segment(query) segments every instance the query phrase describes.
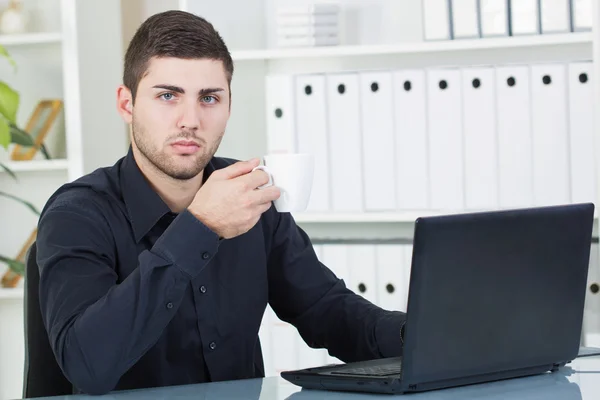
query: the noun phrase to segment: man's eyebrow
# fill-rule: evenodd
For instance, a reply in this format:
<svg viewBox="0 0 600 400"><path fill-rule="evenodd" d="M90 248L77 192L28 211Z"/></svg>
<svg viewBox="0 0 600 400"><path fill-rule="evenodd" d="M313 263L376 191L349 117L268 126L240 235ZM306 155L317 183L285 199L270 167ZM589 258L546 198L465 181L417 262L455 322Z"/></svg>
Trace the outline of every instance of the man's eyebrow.
<svg viewBox="0 0 600 400"><path fill-rule="evenodd" d="M182 88L177 86L164 84L159 84L154 86L153 87L153 88L158 89L163 89L182 94L186 93L184 92L186 91ZM200 90L199 93L200 96L205 96L211 94L226 91L222 88L214 87L216 88L205 88Z"/></svg>
<svg viewBox="0 0 600 400"><path fill-rule="evenodd" d="M206 88L200 90L199 93L200 96L205 96L211 94L226 91L222 88Z"/></svg>
<svg viewBox="0 0 600 400"><path fill-rule="evenodd" d="M183 94L185 93L185 90L183 88L176 86L163 84L159 84L152 87L158 89L163 89L178 93Z"/></svg>

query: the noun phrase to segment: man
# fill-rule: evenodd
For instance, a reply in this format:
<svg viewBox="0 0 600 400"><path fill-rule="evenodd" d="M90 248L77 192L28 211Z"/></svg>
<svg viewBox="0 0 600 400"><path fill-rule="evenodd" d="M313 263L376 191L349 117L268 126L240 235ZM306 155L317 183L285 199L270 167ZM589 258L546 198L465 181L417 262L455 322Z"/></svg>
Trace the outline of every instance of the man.
<svg viewBox="0 0 600 400"><path fill-rule="evenodd" d="M57 361L77 392L100 394L115 390L259 377L265 376L258 331L265 308L269 303L280 318L294 325L308 345L325 349L345 362L400 355L404 313L382 310L346 288L334 274L317 260L310 240L288 213L279 213L270 205L280 194L276 187L255 190L269 180L263 171L253 171L259 160L239 161L214 157L225 130L230 113L233 64L225 44L209 22L190 13L171 11L151 16L136 32L125 55L124 84L117 89L117 111L131 127L131 147L128 154L111 167L102 168L60 188L48 201L40 218L37 245L42 315Z"/></svg>

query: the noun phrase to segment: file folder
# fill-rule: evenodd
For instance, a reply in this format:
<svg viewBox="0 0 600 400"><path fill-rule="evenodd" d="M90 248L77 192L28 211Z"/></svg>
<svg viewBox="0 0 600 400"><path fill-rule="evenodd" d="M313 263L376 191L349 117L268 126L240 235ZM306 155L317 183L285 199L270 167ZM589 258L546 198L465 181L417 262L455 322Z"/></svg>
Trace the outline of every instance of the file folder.
<svg viewBox="0 0 600 400"><path fill-rule="evenodd" d="M310 75L298 75L295 80L296 106L296 129L298 152L303 153L309 153L314 155L315 163L313 183L310 199L306 211L311 212L324 212L330 210L329 199L329 190L330 186L329 179L329 163L328 159L329 149L327 134L327 109L325 76L320 74L312 74Z"/></svg>
<svg viewBox="0 0 600 400"><path fill-rule="evenodd" d="M481 36L485 37L509 36L509 0L479 0L479 7L481 31Z"/></svg>
<svg viewBox="0 0 600 400"><path fill-rule="evenodd" d="M534 202L533 187L533 150L531 126L531 103L529 71L528 66L506 66L496 68L497 123L498 149L499 195L500 208L516 208L533 206Z"/></svg>
<svg viewBox="0 0 600 400"><path fill-rule="evenodd" d="M567 74L566 67L561 64L540 64L531 66L532 113L534 190L535 205L549 205L562 204L570 202L570 190L568 125L567 106Z"/></svg>
<svg viewBox="0 0 600 400"><path fill-rule="evenodd" d="M592 76L593 68L592 62L575 62L568 65L569 84L569 121L571 189L572 193L572 202L592 202L597 203L597 188L595 168L594 127L594 102Z"/></svg>
<svg viewBox="0 0 600 400"><path fill-rule="evenodd" d="M377 279L376 256L375 245L368 244L353 244L347 246L347 255L350 277L348 287L356 293L374 304L378 304L377 289Z"/></svg>
<svg viewBox="0 0 600 400"><path fill-rule="evenodd" d="M326 363L328 354L326 349L314 349L308 346L298 333L296 336L297 360L297 364L296 368L300 369L304 368L317 367L324 365Z"/></svg>
<svg viewBox="0 0 600 400"><path fill-rule="evenodd" d="M430 202L432 208L438 210L463 210L465 205L464 196L463 135L461 76L458 69L432 69L428 71L427 79L429 154L430 191L431 195Z"/></svg>
<svg viewBox="0 0 600 400"><path fill-rule="evenodd" d="M396 209L395 167L394 119L392 76L391 72L361 72L359 76L360 86L362 143L363 149L364 197L366 211L391 211Z"/></svg>
<svg viewBox="0 0 600 400"><path fill-rule="evenodd" d="M453 39L477 38L481 37L478 10L478 0L451 0L452 34Z"/></svg>
<svg viewBox="0 0 600 400"><path fill-rule="evenodd" d="M450 0L422 0L422 6L424 31L423 35L425 41L444 40L450 40L452 37L452 33L450 17Z"/></svg>
<svg viewBox="0 0 600 400"><path fill-rule="evenodd" d="M347 245L343 244L326 244L322 246L321 259L322 263L332 271L338 278L343 280L346 286L352 290L352 284L350 274ZM332 356L327 353L325 363L341 363L341 361L335 357Z"/></svg>
<svg viewBox="0 0 600 400"><path fill-rule="evenodd" d="M570 5L570 0L540 0L541 27L541 31L543 34L554 33L562 33L571 31L571 18L570 14L571 10Z"/></svg>
<svg viewBox="0 0 600 400"><path fill-rule="evenodd" d="M364 212L363 199L363 170L362 141L360 123L360 104L359 79L357 73L344 73L327 75L328 128L330 144L329 151L331 175L331 189L332 211L337 212Z"/></svg>
<svg viewBox="0 0 600 400"><path fill-rule="evenodd" d="M572 0L572 22L574 31L591 31L593 22L593 11L592 0Z"/></svg>
<svg viewBox="0 0 600 400"><path fill-rule="evenodd" d="M598 254L598 244L594 243L591 247L590 258L590 265L588 275L587 288L585 297L584 316L583 324L582 328L583 332L583 345L586 346L600 347L600 266Z"/></svg>
<svg viewBox="0 0 600 400"><path fill-rule="evenodd" d="M267 135L267 152L271 154L278 153L291 153L296 152L295 121L295 102L294 81L292 75L268 75L265 79L266 93L266 113Z"/></svg>
<svg viewBox="0 0 600 400"><path fill-rule="evenodd" d="M401 210L429 209L429 175L427 137L427 101L426 94L427 88L425 71L421 69L393 71L393 77L396 159L396 190L397 208Z"/></svg>
<svg viewBox="0 0 600 400"><path fill-rule="evenodd" d="M376 246L377 270L377 293L378 305L384 309L394 311L400 311L407 312L407 307L409 282L406 279L406 270L411 265L406 263L405 248L407 246L400 244L382 244Z"/></svg>
<svg viewBox="0 0 600 400"><path fill-rule="evenodd" d="M466 208L474 210L494 209L498 207L498 169L496 119L496 107L495 78L494 69L490 67L464 68L462 72L463 112L464 123L463 127L464 141L465 181L465 196Z"/></svg>
<svg viewBox="0 0 600 400"><path fill-rule="evenodd" d="M510 24L511 34L512 36L539 34L541 32L540 23L540 15L539 0L510 0Z"/></svg>
<svg viewBox="0 0 600 400"><path fill-rule="evenodd" d="M271 376L275 374L275 369L273 363L273 355L271 349L272 344L271 331L271 327L273 324L271 321L271 315L274 314L271 308L267 305L259 330L259 335L265 371L265 376Z"/></svg>
<svg viewBox="0 0 600 400"><path fill-rule="evenodd" d="M298 332L294 326L286 322L278 320L271 325L272 353L274 357L273 362L275 373L278 376L282 371L296 369L298 364L297 340Z"/></svg>

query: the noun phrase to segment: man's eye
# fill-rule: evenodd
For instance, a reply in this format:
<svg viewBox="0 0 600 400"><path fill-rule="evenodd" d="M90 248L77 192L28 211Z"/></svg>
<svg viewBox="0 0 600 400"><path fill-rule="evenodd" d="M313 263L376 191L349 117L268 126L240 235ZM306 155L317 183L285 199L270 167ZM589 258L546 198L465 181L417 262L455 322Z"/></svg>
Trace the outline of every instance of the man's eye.
<svg viewBox="0 0 600 400"><path fill-rule="evenodd" d="M165 100L171 100L173 98L173 94L171 93L165 93L160 96Z"/></svg>
<svg viewBox="0 0 600 400"><path fill-rule="evenodd" d="M212 103L216 101L216 98L213 96L204 96L203 98L202 96L202 101L206 103Z"/></svg>

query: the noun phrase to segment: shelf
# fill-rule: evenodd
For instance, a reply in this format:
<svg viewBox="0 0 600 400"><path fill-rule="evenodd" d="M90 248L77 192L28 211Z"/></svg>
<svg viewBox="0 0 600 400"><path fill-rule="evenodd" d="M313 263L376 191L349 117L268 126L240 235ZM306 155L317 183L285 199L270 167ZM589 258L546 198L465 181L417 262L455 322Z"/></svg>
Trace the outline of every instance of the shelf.
<svg viewBox="0 0 600 400"><path fill-rule="evenodd" d="M383 223L387 222L396 223L413 223L417 218L426 214L431 215L431 211L425 211L421 212L415 211L409 211L405 212L397 212L347 213L299 213L292 215L297 223Z"/></svg>
<svg viewBox="0 0 600 400"><path fill-rule="evenodd" d="M2 163L15 173L20 172L52 171L59 171L64 170L65 172L68 168L68 161L64 159L55 159L53 160L43 160L21 161L16 161L4 162ZM0 168L0 173L5 173L4 169Z"/></svg>
<svg viewBox="0 0 600 400"><path fill-rule="evenodd" d="M7 46L30 45L40 44L55 43L60 43L62 40L62 35L59 33L26 33L23 34L0 35L0 45Z"/></svg>
<svg viewBox="0 0 600 400"><path fill-rule="evenodd" d="M420 217L433 216L438 216L489 211L491 210L445 210L441 211L431 210L411 210L403 212L374 212L352 213L312 213L306 212L293 214L294 220L300 224L306 223L315 224L330 224L345 223L349 224L364 223L393 223L414 224L415 220ZM598 219L597 211L594 215L594 220Z"/></svg>
<svg viewBox="0 0 600 400"><path fill-rule="evenodd" d="M308 47L304 48L232 51L232 56L235 61L268 60L286 59L363 56L404 54L433 53L459 51L468 51L502 49L508 49L528 47L562 46L576 44L592 44L592 32L577 32L575 33L553 34L496 38L488 38L461 40L434 41L405 43L394 45L376 45Z"/></svg>
<svg viewBox="0 0 600 400"><path fill-rule="evenodd" d="M3 300L12 300L17 299L17 300L25 298L24 297L24 290L22 287L18 287L13 289L4 288L0 288L0 301Z"/></svg>

